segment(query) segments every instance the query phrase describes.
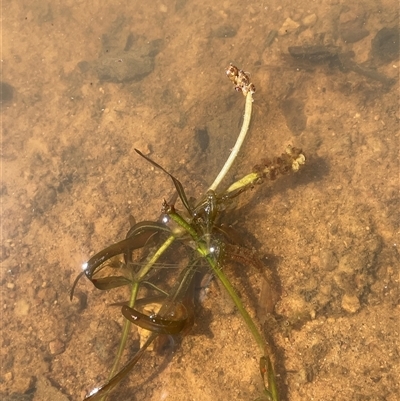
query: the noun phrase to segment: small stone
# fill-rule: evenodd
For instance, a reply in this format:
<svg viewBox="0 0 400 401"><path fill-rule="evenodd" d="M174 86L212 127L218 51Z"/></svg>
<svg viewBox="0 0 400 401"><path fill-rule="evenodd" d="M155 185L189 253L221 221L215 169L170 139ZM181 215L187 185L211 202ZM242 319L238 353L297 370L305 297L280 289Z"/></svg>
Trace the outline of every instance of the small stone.
<svg viewBox="0 0 400 401"><path fill-rule="evenodd" d="M302 25L306 27L310 27L314 25L316 23L317 19L317 17L315 13L308 15L302 19Z"/></svg>
<svg viewBox="0 0 400 401"><path fill-rule="evenodd" d="M135 42L134 46L128 50L124 50L124 48L109 50L107 46L103 46L103 53L95 64L95 69L100 80L103 81L117 83L122 83L142 80L154 70L155 62L155 57L161 49L162 44L162 40L156 40L150 41L143 40Z"/></svg>
<svg viewBox="0 0 400 401"><path fill-rule="evenodd" d="M362 27L361 28L350 30L342 30L341 32L341 36L344 42L347 43L355 43L361 40L367 36L369 35L369 31Z"/></svg>
<svg viewBox="0 0 400 401"><path fill-rule="evenodd" d="M213 32L213 36L217 37L218 38L230 38L236 36L237 32L237 28L233 26L229 25L221 25L220 27L216 28Z"/></svg>
<svg viewBox="0 0 400 401"><path fill-rule="evenodd" d="M49 349L51 354L54 355L58 355L64 352L65 348L65 345L61 340L57 339L58 340L51 341L49 344Z"/></svg>
<svg viewBox="0 0 400 401"><path fill-rule="evenodd" d="M299 28L300 24L290 18L287 18L284 22L281 27L278 31L278 35L281 36L282 36L286 35L295 31Z"/></svg>
<svg viewBox="0 0 400 401"><path fill-rule="evenodd" d="M5 82L0 82L0 87L1 93L0 104L11 102L14 96L14 88L9 84Z"/></svg>
<svg viewBox="0 0 400 401"><path fill-rule="evenodd" d="M358 6L353 9L349 9L348 11L341 13L339 20L339 30L342 40L347 43L355 43L359 41L370 34L364 27L365 22L366 18L366 15L361 6Z"/></svg>
<svg viewBox="0 0 400 401"><path fill-rule="evenodd" d="M36 296L39 301L42 302L53 303L56 301L57 297L57 293L55 289L53 288L43 288L38 291Z"/></svg>
<svg viewBox="0 0 400 401"><path fill-rule="evenodd" d="M322 249L320 254L321 268L328 271L332 271L336 269L338 265L338 261L332 250L326 249Z"/></svg>
<svg viewBox="0 0 400 401"><path fill-rule="evenodd" d="M399 28L385 28L380 29L371 43L371 55L375 62L384 63L390 62L396 60L399 56Z"/></svg>
<svg viewBox="0 0 400 401"><path fill-rule="evenodd" d="M11 372L7 372L6 374L5 372L4 378L5 382L10 382L13 378L13 373Z"/></svg>
<svg viewBox="0 0 400 401"><path fill-rule="evenodd" d="M345 294L342 299L341 307L342 305L342 307L346 312L353 313L357 312L360 308L360 302L357 296Z"/></svg>
<svg viewBox="0 0 400 401"><path fill-rule="evenodd" d="M42 186L37 193L34 198L34 207L37 213L43 213L51 208L57 201L57 192L55 188L51 186Z"/></svg>
<svg viewBox="0 0 400 401"><path fill-rule="evenodd" d="M35 383L35 377L27 375L16 375L13 379L13 392L18 393L25 394L32 390L33 387L34 389Z"/></svg>
<svg viewBox="0 0 400 401"><path fill-rule="evenodd" d="M30 308L30 304L24 299L18 299L15 304L14 313L18 316L22 317L23 316L27 316L29 312Z"/></svg>

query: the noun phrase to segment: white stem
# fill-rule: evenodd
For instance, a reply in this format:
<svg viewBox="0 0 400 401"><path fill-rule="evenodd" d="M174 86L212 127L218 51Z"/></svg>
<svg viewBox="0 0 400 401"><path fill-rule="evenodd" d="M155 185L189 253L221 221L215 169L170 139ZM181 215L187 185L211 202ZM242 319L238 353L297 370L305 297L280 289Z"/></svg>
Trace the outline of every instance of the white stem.
<svg viewBox="0 0 400 401"><path fill-rule="evenodd" d="M230 169L237 155L238 154L246 136L250 124L252 109L252 104L253 100L251 91L248 91L246 97L244 118L241 130L238 137L234 147L231 152L231 153L222 169L208 190L216 191L216 189Z"/></svg>

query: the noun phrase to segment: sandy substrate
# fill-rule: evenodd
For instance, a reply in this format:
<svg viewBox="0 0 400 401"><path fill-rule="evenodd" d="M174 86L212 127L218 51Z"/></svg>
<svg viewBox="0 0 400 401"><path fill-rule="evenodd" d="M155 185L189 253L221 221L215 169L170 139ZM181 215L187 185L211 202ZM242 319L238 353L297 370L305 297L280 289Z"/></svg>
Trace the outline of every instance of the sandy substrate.
<svg viewBox="0 0 400 401"><path fill-rule="evenodd" d="M123 318L118 309L107 305L127 296L123 289L102 293L84 279L77 287L78 298L69 302L69 290L83 263L95 253L126 235L131 214L138 220L157 220L163 199L171 196L174 190L169 178L139 157L132 149L139 148L179 178L189 195L199 199L220 169L239 133L245 98L234 91L224 72L230 61L249 72L257 89L250 134L226 184L250 172L259 159L281 155L288 144L302 148L308 160L302 171L259 187L244 195L228 219L257 252L274 278L270 284L279 295L273 315L265 313L265 303L272 302L257 271L239 265L226 267L251 314L257 317L272 348L282 400L348 400L393 401L398 399L400 370L399 341L399 143L398 54L384 42L382 54L373 50L373 40L382 28L398 29L398 5L396 1L307 1L233 2L189 1L141 2L123 1L104 6L92 2L2 2L2 69L1 290L1 361L0 392L1 400L81 400L107 377L118 344ZM236 310L215 282L210 283L205 299L197 306L195 327L172 352L160 356L149 352L115 394L112 400L254 400L260 395L261 381L258 369L259 352ZM320 60L290 56L289 46L327 46L334 54ZM132 348L137 343L138 333L132 330Z"/></svg>

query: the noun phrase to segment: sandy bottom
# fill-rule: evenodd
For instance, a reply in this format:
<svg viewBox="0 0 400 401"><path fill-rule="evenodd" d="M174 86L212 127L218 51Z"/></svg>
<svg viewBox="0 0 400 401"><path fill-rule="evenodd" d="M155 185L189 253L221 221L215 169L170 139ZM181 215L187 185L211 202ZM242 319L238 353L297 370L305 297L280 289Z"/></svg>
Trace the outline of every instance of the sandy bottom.
<svg viewBox="0 0 400 401"><path fill-rule="evenodd" d="M282 400L356 400L393 401L398 399L400 370L399 343L399 123L398 82L399 54L383 39L373 51L374 38L382 28L397 29L399 5L394 1L275 1L264 3L172 1L148 3L124 1L101 8L88 2L68 1L59 2L21 1L3 3L2 147L1 360L0 391L1 400L82 400L88 392L106 380L118 344L123 318L118 309L107 305L128 296L124 289L101 292L84 279L78 284L76 300L69 302L69 290L83 263L106 246L125 237L131 214L137 221L158 219L163 199L174 194L170 179L138 156L133 149L139 148L178 177L189 195L199 199L222 166L239 132L244 105L243 95L235 92L224 72L230 61L249 72L256 89L250 135L225 185L249 172L261 158L279 156L289 143L304 150L308 163L300 172L263 185L244 195L226 218L260 256L273 279L268 283L279 299L270 298L260 273L248 266L230 265L225 266L250 312L262 326L272 350ZM110 400L256 400L262 387L258 367L259 351L238 314L214 280L196 309L196 320L192 332L166 354L148 353ZM289 46L327 46L331 54L296 58L288 54ZM133 327L131 350L137 346L138 332ZM271 314L265 313L272 301L275 311Z"/></svg>

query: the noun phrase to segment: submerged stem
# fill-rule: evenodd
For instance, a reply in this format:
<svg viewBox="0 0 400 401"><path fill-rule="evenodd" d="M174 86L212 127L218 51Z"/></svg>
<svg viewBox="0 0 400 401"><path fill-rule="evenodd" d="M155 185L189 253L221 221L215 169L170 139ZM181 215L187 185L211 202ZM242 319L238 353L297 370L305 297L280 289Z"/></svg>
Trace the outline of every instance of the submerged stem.
<svg viewBox="0 0 400 401"><path fill-rule="evenodd" d="M176 237L172 234L171 234L158 249L148 262L143 267L138 273L136 279L134 280L138 282L142 281L145 276L161 256L168 248L174 241Z"/></svg>
<svg viewBox="0 0 400 401"><path fill-rule="evenodd" d="M225 288L239 311L244 321L260 349L267 362L268 368L268 387L267 389L268 395L272 401L279 401L279 396L275 379L275 375L270 358L267 351L267 344L256 325L244 306L240 298L237 294L230 281L221 268L217 259L210 253L209 249L204 241L202 241L194 229L188 224L184 218L174 211L170 211L169 216L179 225L187 231L195 242L196 250L200 255L206 259L212 270Z"/></svg>
<svg viewBox="0 0 400 401"><path fill-rule="evenodd" d="M131 326L131 322L125 318L120 342L117 354L114 360L114 363L111 370L109 374L109 380L114 376L119 366L122 355L125 348L129 332ZM134 282L132 286L131 292L131 296L129 302L129 307L133 307L135 303L138 294L139 286L139 282ZM105 400L106 395L103 399Z"/></svg>
<svg viewBox="0 0 400 401"><path fill-rule="evenodd" d="M261 350L264 355L266 346L266 342L260 333L253 320L245 308L240 298L237 294L230 281L223 271L220 267L218 263L212 258L207 257L207 260L211 267L214 273L222 284L230 296L254 338Z"/></svg>
<svg viewBox="0 0 400 401"><path fill-rule="evenodd" d="M263 352L265 351L266 343L244 306L240 298L237 294L226 275L221 269L217 261L209 251L205 243L201 240L197 234L179 214L175 212L171 212L170 217L190 234L196 245L196 251L203 257L205 257L215 275L217 276L231 297L250 330L257 343Z"/></svg>
<svg viewBox="0 0 400 401"><path fill-rule="evenodd" d="M158 249L156 253L152 257L139 272L134 280L132 284L130 300L128 305L131 309L134 307L137 297L140 285L141 282L152 267L173 242L175 240L175 236L171 234ZM126 344L131 326L131 321L127 319L124 319L124 323L121 338L116 357L115 357L113 365L109 374L109 381L113 378L118 369ZM111 389L101 398L101 401L105 401L106 400Z"/></svg>
<svg viewBox="0 0 400 401"><path fill-rule="evenodd" d="M242 145L247 134L251 119L252 107L253 98L252 96L252 92L249 90L246 96L244 118L242 127L234 147L231 152L225 164L216 178L212 184L209 188L209 190L216 191L216 189L230 169Z"/></svg>

